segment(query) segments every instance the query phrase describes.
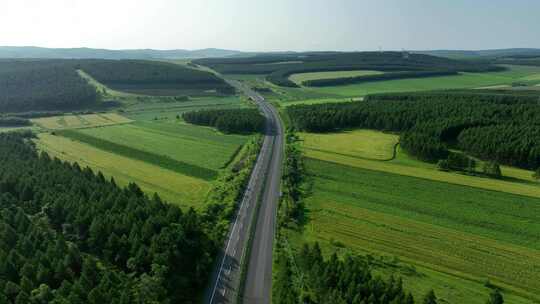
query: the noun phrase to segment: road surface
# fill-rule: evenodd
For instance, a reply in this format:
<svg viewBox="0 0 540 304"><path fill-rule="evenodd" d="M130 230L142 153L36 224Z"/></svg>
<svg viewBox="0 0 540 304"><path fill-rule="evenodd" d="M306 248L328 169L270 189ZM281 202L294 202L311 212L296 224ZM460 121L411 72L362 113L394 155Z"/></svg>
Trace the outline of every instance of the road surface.
<svg viewBox="0 0 540 304"><path fill-rule="evenodd" d="M212 284L207 294L205 303L213 304L234 303L238 296L241 272L240 265L242 258L246 253L251 228L254 232L250 256L246 256L248 265L243 298L243 303L258 303L265 304L270 303L272 268L272 256L277 204L280 195L281 167L283 152L283 131L279 116L274 107L267 103L261 95L239 82L231 80L228 82L255 102L267 120L265 134L261 150L249 181L248 186L228 236L223 253L218 258L218 264L212 278ZM258 198L261 197L259 213L255 215ZM251 222L255 223L255 227L250 227ZM256 222L252 220L257 217Z"/></svg>

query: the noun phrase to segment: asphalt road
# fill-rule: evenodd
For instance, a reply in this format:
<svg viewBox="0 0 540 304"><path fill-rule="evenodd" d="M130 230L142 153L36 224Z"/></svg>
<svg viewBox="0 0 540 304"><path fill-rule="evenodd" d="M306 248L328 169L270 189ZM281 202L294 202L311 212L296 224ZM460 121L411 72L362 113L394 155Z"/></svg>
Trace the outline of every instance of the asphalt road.
<svg viewBox="0 0 540 304"><path fill-rule="evenodd" d="M261 150L249 181L248 186L229 233L223 252L218 258L218 263L213 274L210 288L206 295L205 304L235 303L239 291L240 277L240 265L242 258L246 253L251 228L255 230L250 256L246 256L248 266L243 299L243 303L270 303L272 270L272 257L277 205L280 196L281 166L283 154L283 131L279 116L275 108L266 102L262 96L239 82L232 80L228 82L255 102L267 120L265 134ZM257 202L262 194L259 214L255 214ZM257 218L256 225L250 228L255 215Z"/></svg>

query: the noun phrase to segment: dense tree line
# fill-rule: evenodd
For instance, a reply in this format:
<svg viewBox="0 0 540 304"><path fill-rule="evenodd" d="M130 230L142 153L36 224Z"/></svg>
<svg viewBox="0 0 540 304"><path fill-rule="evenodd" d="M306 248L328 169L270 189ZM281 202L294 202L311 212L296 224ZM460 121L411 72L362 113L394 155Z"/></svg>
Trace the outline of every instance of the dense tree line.
<svg viewBox="0 0 540 304"><path fill-rule="evenodd" d="M150 199L134 183L123 189L118 187L113 180L107 181L101 173L96 174L87 168L53 159L44 153L39 155L31 143L22 134L1 134L0 139L0 266L0 303L191 303L206 282L214 254L220 241L211 238L207 232L211 224L193 210L183 212L179 208L162 202L157 195Z"/></svg>
<svg viewBox="0 0 540 304"><path fill-rule="evenodd" d="M447 159L442 159L438 162L438 166L440 170L447 171L453 170L456 171L461 171L469 173L474 173L476 166L476 161L468 156L461 153L453 152L449 152ZM485 172L486 171L491 174L496 170L492 165L491 163L487 163ZM499 169L499 176L500 174L500 167Z"/></svg>
<svg viewBox="0 0 540 304"><path fill-rule="evenodd" d="M106 105L98 102L100 98L95 88L78 74L77 69L82 69L101 82L116 88L150 89L170 91L176 89L187 89L201 92L210 90L214 90L221 94L234 94L234 89L222 79L209 72L193 69L171 63L139 60L60 60L39 60L0 60L0 112L50 111L62 111L83 109Z"/></svg>
<svg viewBox="0 0 540 304"><path fill-rule="evenodd" d="M303 193L301 189L304 178L305 170L303 162L303 158L301 150L297 147L296 143L299 139L295 133L290 131L286 133L285 158L283 165L282 184L282 193L278 211L278 227L290 227L295 224L299 224L303 219L304 213L303 215L304 207L302 197Z"/></svg>
<svg viewBox="0 0 540 304"><path fill-rule="evenodd" d="M467 129L460 133L458 137L458 146L462 149L467 151L473 155L483 158L494 160L503 163L532 169L540 167L540 124L535 125L525 121L518 124L502 124L476 127Z"/></svg>
<svg viewBox="0 0 540 304"><path fill-rule="evenodd" d="M9 116L21 118L25 118L27 119L45 117L58 116L63 114L63 112L59 111L29 111L27 112L19 112L10 114L6 114Z"/></svg>
<svg viewBox="0 0 540 304"><path fill-rule="evenodd" d="M264 131L266 119L257 109L222 109L220 110L201 110L183 113L182 118L187 122L194 124L214 127L220 131L226 133L251 133Z"/></svg>
<svg viewBox="0 0 540 304"><path fill-rule="evenodd" d="M356 76L350 77L334 78L324 79L319 79L304 81L302 84L306 86L318 87L333 86L361 83L379 81L402 79L417 78L458 75L458 72L449 70L450 71L424 71L402 72L395 72L379 74L367 75Z"/></svg>
<svg viewBox="0 0 540 304"><path fill-rule="evenodd" d="M396 303L411 304L415 303L413 296L403 288L402 280L391 277L386 280L372 274L368 264L361 257L353 256L348 256L343 259L338 258L336 254L327 259L323 258L320 247L316 244L312 246L304 245L298 254L293 257L289 256L278 257L276 268L277 275L274 290L274 303L281 304L309 303L348 304L379 303L383 304ZM287 255L287 251L280 251L280 255Z"/></svg>
<svg viewBox="0 0 540 304"><path fill-rule="evenodd" d="M94 88L78 75L76 71L65 61L59 60L0 60L0 111L5 112L18 112L34 110L68 110L77 109L94 106L98 100L98 96Z"/></svg>
<svg viewBox="0 0 540 304"><path fill-rule="evenodd" d="M457 144L460 148L480 158L530 169L540 167L540 100L538 96L525 93L495 93L460 91L445 91L443 92L395 94L384 94L368 96L361 102L357 102L311 105L288 106L287 111L296 129L314 132L327 132L349 128L366 128L389 131L401 132L400 143L411 154L428 161L436 161L448 157L448 145Z"/></svg>
<svg viewBox="0 0 540 304"><path fill-rule="evenodd" d="M185 67L177 64L156 61L136 60L79 60L75 62L75 67L83 70L99 81L109 86L121 88L128 86L133 86L149 88L153 87L162 89L173 88L195 88L203 90L214 89L225 94L230 94L234 93L234 89L225 82L224 80L209 72Z"/></svg>
<svg viewBox="0 0 540 304"><path fill-rule="evenodd" d="M277 54L267 54L244 58L212 58L200 59L193 61L200 65L208 66L224 74L266 74L269 81L277 85L291 87L298 86L287 77L296 73L330 71L355 70L402 71L455 71L478 72L503 70L504 69L484 62L467 62L420 54L411 54L399 52L353 52L349 53L331 52L307 52L305 53Z"/></svg>
<svg viewBox="0 0 540 304"><path fill-rule="evenodd" d="M12 127L27 126L31 125L31 122L27 119L18 117L4 116L0 116L0 127Z"/></svg>
<svg viewBox="0 0 540 304"><path fill-rule="evenodd" d="M221 239L225 238L228 232L230 221L238 207L238 202L242 199L258 155L260 150L262 141L260 136L257 136L245 144L239 152L238 159L235 163L229 165L225 170L213 184L206 201L206 206L204 214L204 218L212 228L211 232L215 239Z"/></svg>

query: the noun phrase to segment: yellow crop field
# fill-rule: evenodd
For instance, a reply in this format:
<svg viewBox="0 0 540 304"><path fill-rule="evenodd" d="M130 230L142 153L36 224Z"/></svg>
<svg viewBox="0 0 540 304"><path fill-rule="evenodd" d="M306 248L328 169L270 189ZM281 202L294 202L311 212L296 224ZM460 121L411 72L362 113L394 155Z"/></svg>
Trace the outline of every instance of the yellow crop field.
<svg viewBox="0 0 540 304"><path fill-rule="evenodd" d="M102 113L98 114L72 115L56 116L32 119L31 121L35 124L43 128L51 130L71 129L103 126L128 123L133 121L116 113Z"/></svg>

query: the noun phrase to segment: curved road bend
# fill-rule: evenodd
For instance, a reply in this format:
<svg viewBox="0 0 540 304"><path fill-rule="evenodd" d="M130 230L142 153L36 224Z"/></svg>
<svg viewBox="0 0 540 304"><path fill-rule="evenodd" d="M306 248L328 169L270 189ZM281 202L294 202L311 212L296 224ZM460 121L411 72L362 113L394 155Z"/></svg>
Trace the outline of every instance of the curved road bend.
<svg viewBox="0 0 540 304"><path fill-rule="evenodd" d="M234 303L238 292L240 280L240 263L246 249L253 217L257 216L256 226L251 228L255 230L250 256L246 257L248 265L243 299L243 303L269 304L271 293L272 265L272 257L277 205L280 195L281 167L283 155L283 130L279 116L274 107L267 103L261 95L237 81L231 80L228 82L255 102L267 120L266 130L264 140L256 163L249 181L248 186L233 223L222 255L218 257L218 264L212 278L212 283L206 297L205 303L213 304L224 303ZM262 193L259 213L255 215L257 200Z"/></svg>

